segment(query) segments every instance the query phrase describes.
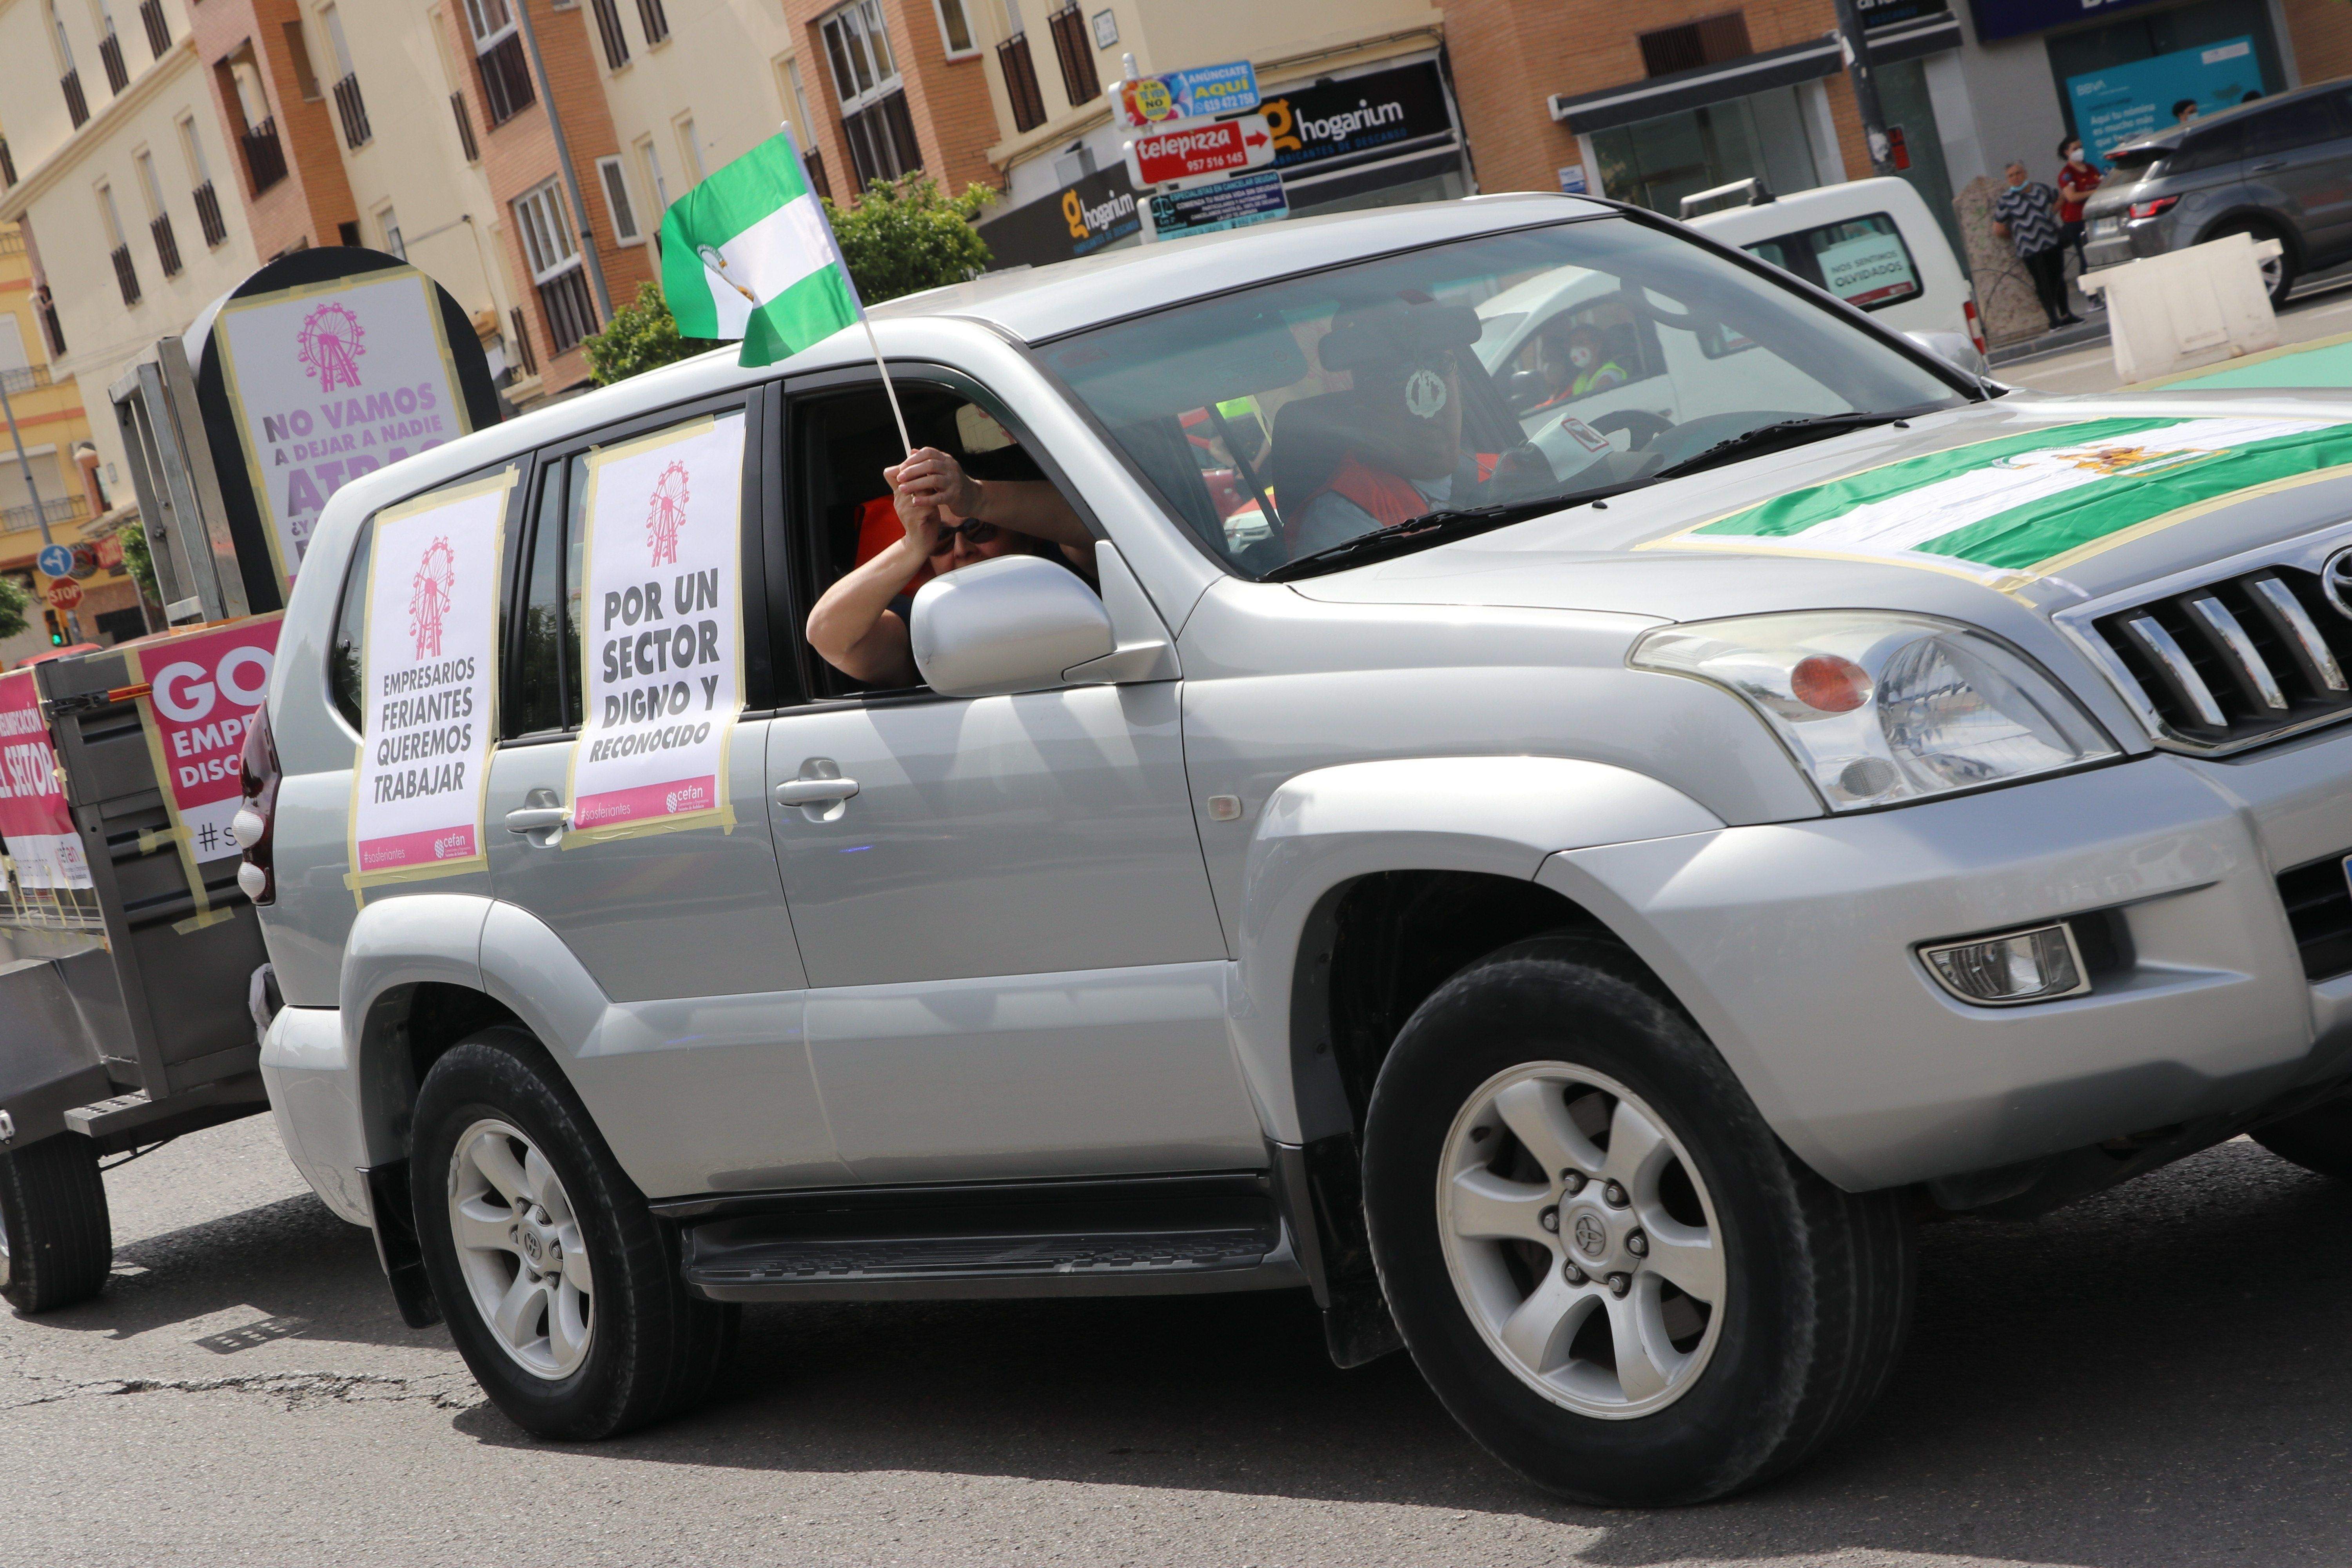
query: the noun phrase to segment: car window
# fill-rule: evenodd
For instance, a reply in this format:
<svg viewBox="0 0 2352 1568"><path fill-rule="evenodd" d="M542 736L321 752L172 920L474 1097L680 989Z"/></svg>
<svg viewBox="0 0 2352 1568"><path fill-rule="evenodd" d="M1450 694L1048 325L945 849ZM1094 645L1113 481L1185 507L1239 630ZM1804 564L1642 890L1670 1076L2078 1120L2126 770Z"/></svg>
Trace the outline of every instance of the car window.
<svg viewBox="0 0 2352 1568"><path fill-rule="evenodd" d="M1876 213L1787 234L1742 247L1862 309L1877 310L1919 296L1923 288L1914 258L1890 214Z"/></svg>
<svg viewBox="0 0 2352 1568"><path fill-rule="evenodd" d="M795 476L791 522L796 576L804 588L796 618L812 692L820 697L839 698L877 691L919 689L910 663L887 673L856 673L835 663L841 651L831 640L810 636L811 616L835 585L907 539L885 471L903 461L906 451L887 398L876 384L801 396L791 405L791 472ZM1016 493L1013 508L1049 502L1066 527L1081 528L1069 499L1013 432L1001 406L932 383L897 377L895 386L914 446L941 451L963 472L1000 496ZM975 552L1033 553L1056 561L1093 584L1092 545L1062 545L1013 528L992 525L974 531L963 552L928 558L902 581L886 584L887 598L860 605L905 625L910 618L913 595L927 582ZM1212 475L1223 451L1204 439L1193 450L1200 473ZM857 629L869 630L876 616L862 615Z"/></svg>
<svg viewBox="0 0 2352 1568"><path fill-rule="evenodd" d="M2209 170L2237 162L2243 154L2245 121L2233 120L2218 126L2188 133L2177 152L2165 160L2165 174L2179 174Z"/></svg>
<svg viewBox="0 0 2352 1568"><path fill-rule="evenodd" d="M1244 574L1260 576L1302 556L1435 511L1535 502L1635 483L1758 426L1811 416L1939 405L1961 401L1949 384L1903 353L1757 269L1633 218L1607 217L1494 234L1223 293L1054 341L1041 354L1207 547ZM1736 351L1738 374L1717 362Z"/></svg>
<svg viewBox="0 0 2352 1568"><path fill-rule="evenodd" d="M2257 158L2317 145L2334 140L2344 133L2338 123L2336 106L2325 96L2299 99L2261 111L2246 121L2242 156Z"/></svg>

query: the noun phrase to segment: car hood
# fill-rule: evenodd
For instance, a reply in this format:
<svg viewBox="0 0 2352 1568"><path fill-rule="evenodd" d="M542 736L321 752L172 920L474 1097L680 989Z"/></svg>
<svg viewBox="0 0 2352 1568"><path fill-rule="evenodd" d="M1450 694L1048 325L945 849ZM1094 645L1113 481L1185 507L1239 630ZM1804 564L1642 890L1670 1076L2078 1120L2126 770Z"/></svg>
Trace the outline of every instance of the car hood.
<svg viewBox="0 0 2352 1568"><path fill-rule="evenodd" d="M1324 602L1560 608L1688 620L1768 610L1874 606L1998 621L2025 607L2043 616L2244 553L2352 521L2352 399L2244 392L2057 397L2019 393L1744 461L1390 561L1293 583L1298 594Z"/></svg>

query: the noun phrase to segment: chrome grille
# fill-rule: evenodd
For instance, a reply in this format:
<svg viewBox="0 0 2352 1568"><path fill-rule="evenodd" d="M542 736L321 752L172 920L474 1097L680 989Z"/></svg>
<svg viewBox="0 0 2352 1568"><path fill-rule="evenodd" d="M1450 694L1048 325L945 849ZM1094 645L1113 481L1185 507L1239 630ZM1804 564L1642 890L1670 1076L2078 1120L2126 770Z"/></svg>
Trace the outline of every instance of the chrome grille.
<svg viewBox="0 0 2352 1568"><path fill-rule="evenodd" d="M2125 671L2166 737L2186 748L2201 751L2234 750L2352 715L2352 622L2328 602L2316 571L2273 563L2100 615L2091 622L2095 637Z"/></svg>

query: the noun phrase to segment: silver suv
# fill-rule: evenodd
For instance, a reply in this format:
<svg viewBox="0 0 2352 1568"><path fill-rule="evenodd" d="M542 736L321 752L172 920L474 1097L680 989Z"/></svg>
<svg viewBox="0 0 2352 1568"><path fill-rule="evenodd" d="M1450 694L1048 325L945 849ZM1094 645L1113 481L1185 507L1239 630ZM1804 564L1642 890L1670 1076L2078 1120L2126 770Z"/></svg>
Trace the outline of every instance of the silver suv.
<svg viewBox="0 0 2352 1568"><path fill-rule="evenodd" d="M2284 305L2297 278L2352 260L2352 209L2340 194L2352 174L2352 86L2340 80L2253 102L2128 142L2105 153L2113 173L2084 205L2085 268L2099 268L2240 233L2282 242L2282 255L2262 265L2274 307Z"/></svg>
<svg viewBox="0 0 2352 1568"><path fill-rule="evenodd" d="M1024 542L904 587L891 607L921 683L876 689L821 660L802 632L821 593L905 538L881 473L905 452L861 333L762 371L709 355L485 431L346 485L327 509L290 605L239 831L283 997L262 1060L291 1155L337 1213L372 1227L403 1312L448 1331L499 1407L536 1434L593 1439L682 1410L713 1384L743 1302L1293 1289L1312 1293L1343 1366L1405 1345L1451 1412L1502 1460L1561 1495L1622 1505L1711 1498L1790 1468L1853 1422L1887 1380L1911 1305L1917 1215L2033 1215L2247 1130L2318 1170L2352 1167L2352 1128L2329 1100L2352 1076L2352 708L2351 405L2230 395L2060 400L1980 384L1790 275L1643 212L1529 195L1291 223L985 279L884 306L874 321L915 445L1076 517L1091 552ZM1470 351L1509 314L1480 307L1550 274L1613 369L1563 378L1530 430ZM1649 384L1660 413L1580 416L1583 397Z"/></svg>

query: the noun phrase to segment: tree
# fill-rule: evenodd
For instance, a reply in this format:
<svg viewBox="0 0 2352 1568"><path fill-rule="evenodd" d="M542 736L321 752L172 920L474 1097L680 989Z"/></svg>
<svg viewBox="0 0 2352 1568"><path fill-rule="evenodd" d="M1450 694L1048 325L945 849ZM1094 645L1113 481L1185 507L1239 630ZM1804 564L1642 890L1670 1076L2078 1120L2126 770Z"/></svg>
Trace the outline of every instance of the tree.
<svg viewBox="0 0 2352 1568"><path fill-rule="evenodd" d="M712 341L680 336L667 301L655 282L641 282L635 301L615 311L603 331L586 337L583 342L595 383L610 384L666 364L694 356L721 345Z"/></svg>
<svg viewBox="0 0 2352 1568"><path fill-rule="evenodd" d="M22 583L11 576L0 576L0 639L15 637L26 629L28 624L26 611L30 602L30 595Z"/></svg>
<svg viewBox="0 0 2352 1568"><path fill-rule="evenodd" d="M867 305L971 279L987 268L991 251L972 226L980 210L997 198L994 190L973 184L960 196L948 196L928 174L917 173L894 181L872 180L856 206L844 210L826 201L824 207L860 297Z"/></svg>
<svg viewBox="0 0 2352 1568"><path fill-rule="evenodd" d="M162 601L148 539L142 523L135 519L118 528L117 536L122 547L124 569L131 577L143 599L159 605Z"/></svg>

